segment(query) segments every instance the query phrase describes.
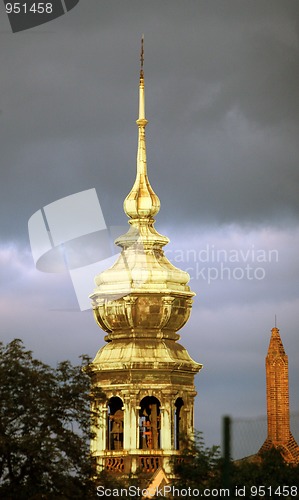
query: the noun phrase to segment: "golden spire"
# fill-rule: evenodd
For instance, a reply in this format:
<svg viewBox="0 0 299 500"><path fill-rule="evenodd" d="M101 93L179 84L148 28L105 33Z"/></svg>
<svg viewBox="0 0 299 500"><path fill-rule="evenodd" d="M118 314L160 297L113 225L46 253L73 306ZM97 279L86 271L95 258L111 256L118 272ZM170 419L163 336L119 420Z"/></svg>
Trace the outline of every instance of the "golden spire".
<svg viewBox="0 0 299 500"><path fill-rule="evenodd" d="M146 141L145 136L145 128L148 123L145 116L144 74L143 68L144 60L144 38L142 35L141 44L141 51L140 60L141 64L140 69L139 92L139 112L138 119L136 122L138 126L138 139L137 162L137 173L135 182L131 191L126 198L124 202L124 210L127 215L133 219L150 218L157 214L160 208L160 201L158 197L154 192L147 177Z"/></svg>
<svg viewBox="0 0 299 500"><path fill-rule="evenodd" d="M147 121L145 117L144 93L143 54L143 40L142 38L139 92L139 114L137 122L138 130L137 173L134 185L124 202L124 208L129 218L129 229L125 234L118 237L114 243L123 248L116 262L108 269L95 277L96 288L91 296L95 317L100 327L108 333L107 341L121 339L154 339L153 343L162 338L177 340L178 336L176 332L185 324L189 317L191 310L193 293L188 285L190 278L188 273L177 268L167 259L162 249L169 241L167 237L160 234L155 230L153 217L159 210L160 202L150 185L147 175L145 132ZM132 360L130 344L123 347L123 355ZM176 353L172 359L177 359L181 355Z"/></svg>

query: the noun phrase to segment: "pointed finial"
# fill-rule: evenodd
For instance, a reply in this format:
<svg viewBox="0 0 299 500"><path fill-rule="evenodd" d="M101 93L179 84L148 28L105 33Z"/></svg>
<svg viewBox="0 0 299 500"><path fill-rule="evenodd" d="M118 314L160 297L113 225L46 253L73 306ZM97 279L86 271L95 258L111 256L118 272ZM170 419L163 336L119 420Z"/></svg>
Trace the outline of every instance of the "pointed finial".
<svg viewBox="0 0 299 500"><path fill-rule="evenodd" d="M140 62L140 79L143 79L144 75L143 73L144 59L144 36L142 33L141 41L141 45Z"/></svg>
<svg viewBox="0 0 299 500"><path fill-rule="evenodd" d="M141 64L140 69L139 96L139 108L138 119L136 122L138 126L138 138L137 161L137 174L135 182L131 191L126 198L124 202L124 210L127 215L133 219L147 218L150 219L159 212L160 206L160 202L158 197L153 190L148 179L147 174L146 144L145 135L145 128L148 122L145 117L145 95L143 67L144 63L144 37L142 34L141 43L141 49L140 60Z"/></svg>
<svg viewBox="0 0 299 500"><path fill-rule="evenodd" d="M277 318L275 313L275 328L277 328Z"/></svg>
<svg viewBox="0 0 299 500"><path fill-rule="evenodd" d="M141 125L146 126L147 122L145 118L145 107L144 86L144 69L143 71L144 63L144 35L142 35L141 40L140 64L140 71L139 92L139 116L137 122L137 126Z"/></svg>

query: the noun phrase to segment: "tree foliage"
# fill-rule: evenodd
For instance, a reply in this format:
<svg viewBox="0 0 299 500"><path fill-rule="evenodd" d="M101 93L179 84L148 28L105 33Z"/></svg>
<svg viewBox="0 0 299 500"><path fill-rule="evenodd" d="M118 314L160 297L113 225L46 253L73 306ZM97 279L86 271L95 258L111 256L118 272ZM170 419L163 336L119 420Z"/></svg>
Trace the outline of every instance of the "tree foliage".
<svg viewBox="0 0 299 500"><path fill-rule="evenodd" d="M219 477L221 460L220 453L220 449L218 446L206 447L204 441L202 433L196 431L194 439L191 441L182 439L183 445L181 460L177 461L174 461L174 471L178 478L176 482L176 487L183 489L187 488L196 489L203 487L209 487L210 484L214 484Z"/></svg>
<svg viewBox="0 0 299 500"><path fill-rule="evenodd" d="M21 341L17 339L5 346L0 343L0 494L0 498L25 500L44 499L71 499L88 498L89 492L94 494L94 488L91 484L92 467L89 450L90 430L90 401L89 378L81 368L89 361L86 357L82 357L82 365L73 367L69 361L62 362L55 369L33 358L31 351L26 351Z"/></svg>
<svg viewBox="0 0 299 500"><path fill-rule="evenodd" d="M181 489L202 491L208 489L216 494L228 487L230 492L229 498L240 498L239 489L243 488L244 495L240 495L246 498L275 498L286 497L287 493L292 494L289 498L299 497L299 465L290 465L286 463L278 450L272 449L259 456L250 457L236 462L230 461L227 467L219 453L219 448L214 446L210 448L205 447L201 433L198 433L194 442L187 442L182 455L182 461L176 464L174 468L177 478L174 482L175 486Z"/></svg>
<svg viewBox="0 0 299 500"><path fill-rule="evenodd" d="M232 487L239 486L244 486L249 498L260 498L255 493L255 487L263 486L266 493L265 497L272 498L279 498L286 495L287 487L289 492L291 487L297 487L297 494L292 496L299 497L299 465L291 465L285 462L279 450L274 448L265 452L255 460L243 460L232 464L231 469L231 483ZM286 488L283 495L283 487ZM251 497L249 493L253 493Z"/></svg>

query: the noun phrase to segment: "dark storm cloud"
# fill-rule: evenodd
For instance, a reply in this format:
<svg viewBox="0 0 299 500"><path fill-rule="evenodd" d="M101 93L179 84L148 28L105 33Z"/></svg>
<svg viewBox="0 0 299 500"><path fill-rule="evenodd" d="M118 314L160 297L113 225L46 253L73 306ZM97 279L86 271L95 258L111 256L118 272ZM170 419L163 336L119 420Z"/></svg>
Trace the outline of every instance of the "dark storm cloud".
<svg viewBox="0 0 299 500"><path fill-rule="evenodd" d="M149 119L148 140L150 178L162 198L161 220L166 222L168 213L179 205L178 223L186 217L194 220L226 222L278 223L298 216L298 64L298 6L296 2L186 2L111 2L105 5L91 0L87 8L81 3L67 16L27 33L14 35L5 32L6 20L2 18L1 89L1 201L7 215L1 218L1 234L26 236L26 223L31 214L42 205L86 188L96 187L108 221L122 223L119 207L134 178L135 163L138 65L140 32L145 32L147 114Z"/></svg>
<svg viewBox="0 0 299 500"><path fill-rule="evenodd" d="M67 15L29 32L11 34L5 14L0 19L0 152L0 200L1 206L0 229L0 302L2 338L6 341L18 336L44 361L55 364L58 359L73 359L85 352L93 355L103 343L103 335L94 323L90 312L80 314L70 277L36 272L28 248L27 222L34 212L55 200L86 189L96 187L107 226L127 224L122 204L134 181L136 164L139 46L141 33L145 33L145 64L149 179L161 200L161 210L157 217L157 229L171 238L171 251L196 249L197 253L209 244L221 249L278 248L280 261L265 264L267 274L264 280L214 280L211 284L192 276L191 286L196 292L191 320L182 331L182 343L204 367L196 382L199 394L196 404L196 427L206 431L209 444L219 442L220 417L227 411L234 416L254 416L265 413L264 362L271 327L277 314L285 347L290 356L291 388L293 392L299 377L295 357L298 351L298 157L298 125L299 3L292 0L220 0L109 1L83 0ZM185 269L191 262L173 262ZM294 398L291 408L296 410L299 401Z"/></svg>

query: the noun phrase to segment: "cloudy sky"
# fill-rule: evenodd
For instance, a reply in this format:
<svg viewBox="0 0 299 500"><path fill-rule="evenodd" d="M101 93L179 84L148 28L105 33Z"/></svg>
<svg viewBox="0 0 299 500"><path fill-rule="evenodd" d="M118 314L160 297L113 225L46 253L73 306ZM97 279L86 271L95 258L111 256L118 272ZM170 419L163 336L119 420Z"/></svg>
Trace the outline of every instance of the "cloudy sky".
<svg viewBox="0 0 299 500"><path fill-rule="evenodd" d="M0 141L1 161L0 204L0 284L1 336L5 343L18 336L43 361L53 364L62 359L76 361L81 353L94 355L103 342L103 335L94 322L90 310L81 313L69 274L42 273L35 268L29 243L28 221L35 212L55 201L90 188L96 189L107 226L126 226L122 204L134 181L137 134L136 125L140 35L145 34L145 60L148 166L151 183L162 201L155 228L172 240L166 249L169 260L190 272L192 288L196 293L191 319L181 333L181 341L204 367L197 379L196 428L203 431L208 444L219 443L221 418L226 413L237 419L265 415L265 383L264 360L275 315L289 359L291 411L299 412L299 339L299 254L299 140L299 5L297 0L210 0L118 1L82 0L69 13L37 28L13 34L2 2L0 6Z"/></svg>

